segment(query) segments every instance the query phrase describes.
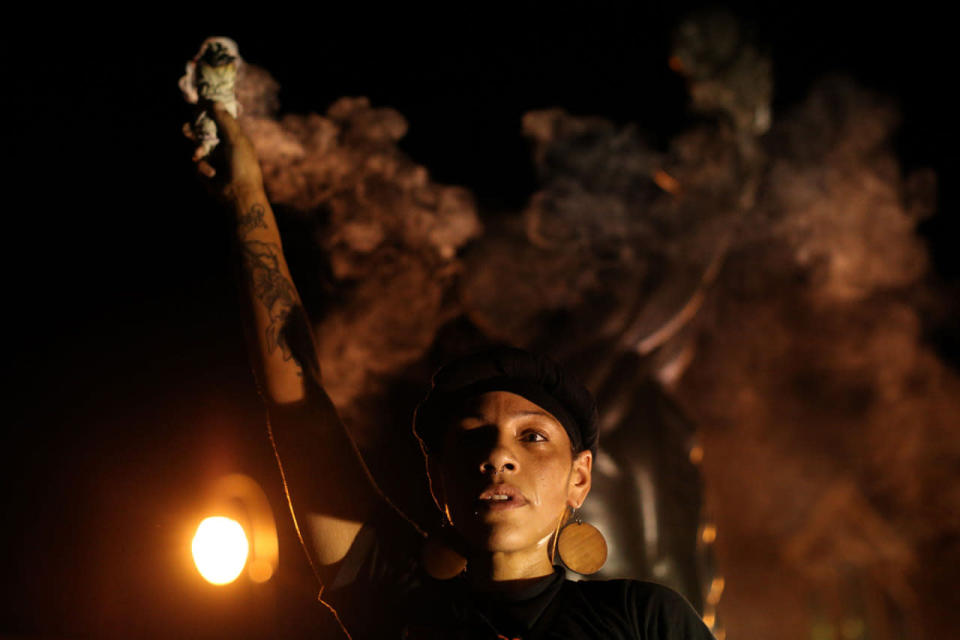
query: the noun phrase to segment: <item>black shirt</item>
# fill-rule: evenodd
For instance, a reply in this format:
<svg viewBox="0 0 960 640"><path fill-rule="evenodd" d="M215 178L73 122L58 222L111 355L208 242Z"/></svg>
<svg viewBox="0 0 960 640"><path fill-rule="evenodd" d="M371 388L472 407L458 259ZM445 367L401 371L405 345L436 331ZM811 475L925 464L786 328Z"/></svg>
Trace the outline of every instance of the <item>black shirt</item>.
<svg viewBox="0 0 960 640"><path fill-rule="evenodd" d="M679 593L659 584L635 580L567 581L562 568L516 592L487 594L473 591L463 576L442 582L423 573L418 560L423 539L409 523L386 508L362 528L332 582L320 596L333 607L354 640L377 639L440 639L485 640L498 638L532 640L583 638L663 640L714 640L711 634L692 607Z"/></svg>

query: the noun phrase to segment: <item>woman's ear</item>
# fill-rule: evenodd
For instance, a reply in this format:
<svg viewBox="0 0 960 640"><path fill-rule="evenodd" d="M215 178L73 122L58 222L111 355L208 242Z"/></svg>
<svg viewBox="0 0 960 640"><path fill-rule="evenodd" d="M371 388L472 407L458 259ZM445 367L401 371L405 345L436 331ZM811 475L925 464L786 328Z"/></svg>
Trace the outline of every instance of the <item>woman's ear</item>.
<svg viewBox="0 0 960 640"><path fill-rule="evenodd" d="M568 503L571 507L579 508L587 497L591 487L593 453L589 450L585 450L575 455L573 462L568 490Z"/></svg>

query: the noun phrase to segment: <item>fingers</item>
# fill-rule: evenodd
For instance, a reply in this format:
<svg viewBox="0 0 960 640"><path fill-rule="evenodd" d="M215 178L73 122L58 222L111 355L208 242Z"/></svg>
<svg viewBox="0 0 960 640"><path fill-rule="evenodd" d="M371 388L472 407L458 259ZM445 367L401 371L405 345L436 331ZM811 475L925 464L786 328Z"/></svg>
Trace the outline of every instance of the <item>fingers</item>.
<svg viewBox="0 0 960 640"><path fill-rule="evenodd" d="M209 163L204 160L197 161L197 168L198 172L208 178L213 178L216 174L215 170Z"/></svg>
<svg viewBox="0 0 960 640"><path fill-rule="evenodd" d="M205 157L203 146L199 146L195 149L191 159L197 166L198 173L212 179L216 174L216 170L207 161L202 159ZM183 135L191 141L196 142L198 138L189 123L184 123L182 130Z"/></svg>
<svg viewBox="0 0 960 640"><path fill-rule="evenodd" d="M192 160L195 164L198 174L208 179L212 179L219 174L213 163L226 167L222 177L217 177L215 189L221 189L232 173L231 165L233 161L224 156L237 142L242 146L249 147L249 142L246 138L236 119L227 110L222 103L211 101L203 101L201 106L213 121L221 135L221 143L208 152L204 145L199 144L202 135L189 123L183 125L182 132L186 138L197 145L194 150ZM257 166L257 176L260 168Z"/></svg>
<svg viewBox="0 0 960 640"><path fill-rule="evenodd" d="M221 102L214 101L209 103L208 111L220 130L224 131L229 139L232 141L240 134L239 126L236 120L226 109Z"/></svg>

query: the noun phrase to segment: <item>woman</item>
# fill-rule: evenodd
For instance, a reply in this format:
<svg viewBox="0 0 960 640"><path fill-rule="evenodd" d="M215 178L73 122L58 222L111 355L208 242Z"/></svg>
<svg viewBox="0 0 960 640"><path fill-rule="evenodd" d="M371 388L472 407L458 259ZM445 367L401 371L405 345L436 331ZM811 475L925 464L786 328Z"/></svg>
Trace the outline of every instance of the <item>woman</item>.
<svg viewBox="0 0 960 640"><path fill-rule="evenodd" d="M247 338L261 392L270 409L271 433L297 528L312 567L323 586L321 598L333 607L348 634L355 638L707 638L713 637L684 598L657 584L628 580L571 582L555 563L561 529L588 495L597 443L597 414L591 395L548 360L517 349L495 349L453 362L436 373L431 391L417 409L414 427L427 459L432 492L447 525L425 536L385 502L364 466L323 387L311 329L285 261L275 221L263 189L261 172L253 147L234 120L218 103L207 105L225 141L211 160L195 158L199 170L234 215L248 309Z"/></svg>

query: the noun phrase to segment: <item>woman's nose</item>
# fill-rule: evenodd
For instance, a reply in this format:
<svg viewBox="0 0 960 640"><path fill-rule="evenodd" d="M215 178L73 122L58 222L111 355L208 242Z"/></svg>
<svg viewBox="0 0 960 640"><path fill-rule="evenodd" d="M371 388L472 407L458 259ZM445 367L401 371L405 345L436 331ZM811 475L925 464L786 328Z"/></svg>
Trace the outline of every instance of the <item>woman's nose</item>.
<svg viewBox="0 0 960 640"><path fill-rule="evenodd" d="M518 464L516 458L503 443L498 442L481 463L480 468L481 473L486 474L494 474L508 472L516 472L518 469Z"/></svg>

